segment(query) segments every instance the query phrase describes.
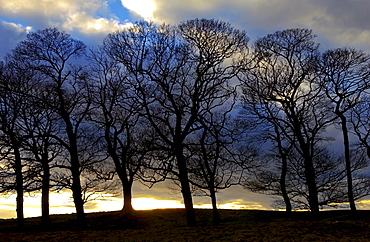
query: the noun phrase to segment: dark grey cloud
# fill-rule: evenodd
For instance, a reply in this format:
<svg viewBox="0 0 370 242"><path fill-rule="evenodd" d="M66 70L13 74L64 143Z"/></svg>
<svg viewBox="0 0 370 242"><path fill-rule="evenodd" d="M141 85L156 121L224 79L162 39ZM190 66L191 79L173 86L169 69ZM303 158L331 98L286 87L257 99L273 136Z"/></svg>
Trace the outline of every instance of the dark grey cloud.
<svg viewBox="0 0 370 242"><path fill-rule="evenodd" d="M252 40L258 36L260 37L277 30L289 28L305 28L312 29L318 37L318 42L323 43L323 48L349 46L370 51L370 15L367 13L370 8L370 1L366 0L296 0L231 0L227 1L219 0L210 1L206 0L173 1L169 0L155 0L158 7L154 15L157 20L172 23L176 23L193 18L213 18L222 19L232 23L235 27L247 30Z"/></svg>
<svg viewBox="0 0 370 242"><path fill-rule="evenodd" d="M326 15L331 19L333 23L339 27L346 28L353 28L361 30L370 30L370 17L369 13L370 5L370 1L366 0L324 0L326 1L318 0L314 0L313 2L317 7L322 9Z"/></svg>

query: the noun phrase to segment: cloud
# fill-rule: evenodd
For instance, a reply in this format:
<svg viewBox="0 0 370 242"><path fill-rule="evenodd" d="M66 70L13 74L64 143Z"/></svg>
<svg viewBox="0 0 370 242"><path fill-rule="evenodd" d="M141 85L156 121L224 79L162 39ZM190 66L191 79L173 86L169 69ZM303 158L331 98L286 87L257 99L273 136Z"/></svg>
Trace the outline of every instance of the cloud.
<svg viewBox="0 0 370 242"><path fill-rule="evenodd" d="M81 37L93 43L99 42L107 34L130 25L127 20L121 20L109 12L108 3L102 0L92 0L88 1L82 0L61 0L57 1L49 0L14 0L10 1L6 0L0 0L0 4L2 7L0 10L0 15L6 18L10 22L15 22L26 23L31 26L34 30L47 28L48 27L55 27L72 34L77 37Z"/></svg>
<svg viewBox="0 0 370 242"><path fill-rule="evenodd" d="M99 202L97 201L89 201L91 202L87 202L84 206L84 209L88 211L94 210L93 211L100 209Z"/></svg>
<svg viewBox="0 0 370 242"><path fill-rule="evenodd" d="M74 37L81 39L88 45L92 45L101 44L102 39L109 33L120 30L133 25L129 22L122 22L114 18L106 19L108 18L94 18L84 12L77 12L72 15L64 22L59 25L55 25L56 27L69 33Z"/></svg>
<svg viewBox="0 0 370 242"><path fill-rule="evenodd" d="M163 22L175 24L188 19L197 18L212 18L221 19L232 23L235 27L247 30L253 39L258 36L260 37L278 30L289 28L305 28L312 29L318 36L318 41L323 43L325 48L330 47L352 46L369 51L370 27L370 23L368 15L368 9L370 9L370 1L364 0L354 0L350 1L346 0L329 0L325 1L317 0L233 0L226 1L222 0L216 0L212 1L204 0L173 1L169 0L155 0L158 9L154 12L154 19L159 22Z"/></svg>
<svg viewBox="0 0 370 242"><path fill-rule="evenodd" d="M154 14L156 20L174 23L180 22L192 18L199 17L223 19L231 22L237 25L244 26L246 24L257 27L270 28L276 28L285 25L293 19L296 21L305 19L305 14L304 14L309 6L306 1L278 0L233 0L227 1L219 0L211 1L203 0L175 1L177 2L166 0L155 0L158 7Z"/></svg>
<svg viewBox="0 0 370 242"><path fill-rule="evenodd" d="M31 27L25 27L19 24L11 23L4 21L0 20L0 47L1 45L0 54L0 58L1 58L8 52L15 47L17 43L25 38L28 31L31 30Z"/></svg>
<svg viewBox="0 0 370 242"><path fill-rule="evenodd" d="M368 197L364 198L364 199L357 202L356 201L356 205L357 209L368 210L370 209L370 202L369 197Z"/></svg>
<svg viewBox="0 0 370 242"><path fill-rule="evenodd" d="M335 24L344 28L362 29L370 29L370 23L369 18L368 11L370 7L370 2L366 0L350 0L352 1L344 0L328 0L324 1L318 0L311 1L318 7L323 10L331 23L331 24Z"/></svg>
<svg viewBox="0 0 370 242"><path fill-rule="evenodd" d="M271 209L272 200L273 200L271 196L253 193L247 190L240 186L233 186L229 188L221 191L217 194L218 203L221 204L235 203L241 206L245 206L246 208L250 208L258 206L261 209Z"/></svg>
<svg viewBox="0 0 370 242"><path fill-rule="evenodd" d="M96 10L101 8L104 6L96 0L91 1L71 0L61 0L57 1L47 0L33 0L29 1L25 0L16 0L10 1L4 0L0 0L2 7L0 11L1 15L10 18L17 18L32 24L38 28L43 28L51 26L55 26L59 25L67 20L72 17L75 13L80 12L84 12L94 14Z"/></svg>
<svg viewBox="0 0 370 242"><path fill-rule="evenodd" d="M155 184L150 190L147 186L145 186L138 182L133 183L133 196L134 198L147 197L155 197L156 199L167 200L181 200L182 202L182 196L180 192L181 191L176 192L172 189L170 188L174 186L172 182L173 181L167 181L159 183Z"/></svg>
<svg viewBox="0 0 370 242"><path fill-rule="evenodd" d="M128 0L121 0L121 2L123 6L139 15L145 19L152 19L153 17L153 13L156 9L156 5L153 0L134 0L136 1Z"/></svg>
<svg viewBox="0 0 370 242"><path fill-rule="evenodd" d="M329 0L325 1L313 0L315 6L321 10L321 14L312 19L312 29L314 29L319 36L325 36L334 47L351 46L369 51L370 51L369 41L370 39L370 21L368 13L368 9L370 8L370 2L365 0L341 1Z"/></svg>
<svg viewBox="0 0 370 242"><path fill-rule="evenodd" d="M155 21L160 23L164 22L174 24L193 18L212 18L224 20L229 22L238 28L247 30L252 40L278 30L289 28L310 28L318 35L318 42L323 43L323 48L334 47L351 46L369 51L370 23L367 11L370 7L370 0L329 0L325 1L317 0L215 0L189 0L183 1L161 0L142 0L138 1L120 0L114 0L144 18L153 17ZM57 1L47 0L0 0L0 16L8 23L14 22L22 24L24 28L29 25L34 30L50 27L57 27L70 33L75 37L86 40L88 44L100 43L102 39L108 33L131 25L127 19L119 19L111 10L109 4L112 4L113 0L106 1L102 0L61 0Z"/></svg>

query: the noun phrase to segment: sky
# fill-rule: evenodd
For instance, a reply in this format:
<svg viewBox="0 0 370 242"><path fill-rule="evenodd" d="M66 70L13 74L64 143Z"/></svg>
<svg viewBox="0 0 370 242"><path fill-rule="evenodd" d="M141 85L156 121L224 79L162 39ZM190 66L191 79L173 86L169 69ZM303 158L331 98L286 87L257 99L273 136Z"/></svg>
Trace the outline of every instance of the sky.
<svg viewBox="0 0 370 242"><path fill-rule="evenodd" d="M109 33L126 27L140 20L149 19L157 23L177 24L183 21L195 18L208 18L224 20L230 23L235 27L247 31L251 41L276 31L291 28L305 28L312 29L317 38L322 50L347 46L363 50L370 53L370 16L368 12L370 8L370 0L221 0L0 0L0 60L20 41L24 39L28 32L51 27L56 27L71 34L75 38L81 40L90 47L101 44L104 37ZM140 209L151 204L182 207L180 194L171 194L166 184L161 184L149 190L141 185L135 185L134 190L134 208ZM219 195L219 203L249 208L270 209L271 198L249 193L241 188L237 187L223 191ZM96 211L118 209L122 208L122 201L111 198L109 205L102 202L89 203L86 207L87 211ZM0 199L0 218L15 216L14 208L15 198L11 197ZM26 216L31 216L39 212L39 197L26 199ZM62 194L55 194L57 203L52 203L52 213L59 213L61 208L72 207L68 195L63 198L66 204L60 204ZM195 204L209 203L208 198L195 198ZM144 198L158 199L156 200L145 200Z"/></svg>

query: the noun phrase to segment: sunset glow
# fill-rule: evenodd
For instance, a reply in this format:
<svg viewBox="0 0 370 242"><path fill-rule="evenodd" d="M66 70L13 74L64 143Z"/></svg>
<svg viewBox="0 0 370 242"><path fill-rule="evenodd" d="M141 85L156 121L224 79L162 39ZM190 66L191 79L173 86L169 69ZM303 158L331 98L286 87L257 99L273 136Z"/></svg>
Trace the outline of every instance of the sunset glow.
<svg viewBox="0 0 370 242"><path fill-rule="evenodd" d="M123 203L123 199L120 197L116 197L109 194L105 194L96 199L85 204L85 212L90 213L95 212L118 211L122 209ZM132 202L134 210L143 210L180 208L184 208L182 201L176 200L166 200L156 199L152 197L141 197L137 198L133 198ZM68 214L75 213L75 209L71 195L69 192L63 192L59 193L50 193L50 214ZM25 208L24 209L25 217L36 217L41 216L41 194L36 195L31 197L27 195L24 199ZM0 198L0 219L12 218L16 218L16 210L15 206L16 200L16 195L10 195L12 196ZM219 209L241 209L264 210L270 210L262 204L251 202L246 203L246 202L237 198L235 201L217 204ZM370 200L362 200L355 203L359 209L370 209ZM193 208L204 209L212 209L212 205L209 203L196 203Z"/></svg>
<svg viewBox="0 0 370 242"><path fill-rule="evenodd" d="M159 200L152 198L135 198L137 199L133 199L133 206L135 210L144 210L166 208L183 208L184 206L181 202L174 200Z"/></svg>
<svg viewBox="0 0 370 242"><path fill-rule="evenodd" d="M184 204L178 200L163 200L150 197L140 197L138 198L133 198L132 202L134 210L143 210L175 208L184 208ZM115 211L121 210L123 205L123 199L119 197L115 197L109 194L105 194L94 200L85 204L85 212L89 213L90 212ZM62 193L50 193L50 214L68 214L75 213L75 208L70 193L66 192ZM41 216L41 194L36 195L31 197L26 195L24 202L25 206L24 210L25 217L34 217ZM10 195L12 196L0 198L0 219L9 218L15 218L16 216L15 206L16 200L16 195ZM261 204L243 204L242 201L236 201L234 202L228 202L223 204L219 204L218 209L265 209ZM194 204L194 208L207 209L211 209L212 207L210 203L199 204Z"/></svg>

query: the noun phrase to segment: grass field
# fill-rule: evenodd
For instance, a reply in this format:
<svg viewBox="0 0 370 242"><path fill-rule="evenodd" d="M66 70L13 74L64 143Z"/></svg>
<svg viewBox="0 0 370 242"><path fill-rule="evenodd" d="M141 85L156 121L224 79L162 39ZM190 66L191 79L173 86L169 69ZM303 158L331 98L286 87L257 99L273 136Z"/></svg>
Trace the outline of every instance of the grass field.
<svg viewBox="0 0 370 242"><path fill-rule="evenodd" d="M212 225L212 210L196 210L198 222L198 227L187 227L183 209L162 209L158 210L135 211L133 215L128 217L120 212L113 212L91 213L87 214L87 227L83 230L77 230L73 215L52 215L52 226L47 229L41 226L41 218L26 218L26 230L22 232L17 232L15 219L0 220L0 241L10 242L15 241L89 241L370 241L370 211L359 211L354 216L348 211L332 211L320 212L319 216L313 218L309 212L295 212L289 215L284 212L248 210L220 210L222 221L220 225Z"/></svg>

